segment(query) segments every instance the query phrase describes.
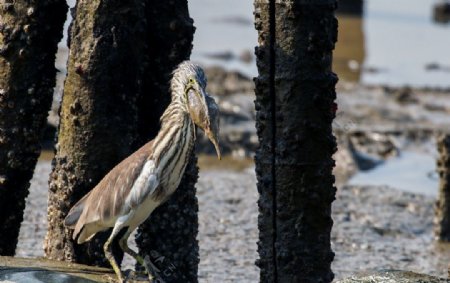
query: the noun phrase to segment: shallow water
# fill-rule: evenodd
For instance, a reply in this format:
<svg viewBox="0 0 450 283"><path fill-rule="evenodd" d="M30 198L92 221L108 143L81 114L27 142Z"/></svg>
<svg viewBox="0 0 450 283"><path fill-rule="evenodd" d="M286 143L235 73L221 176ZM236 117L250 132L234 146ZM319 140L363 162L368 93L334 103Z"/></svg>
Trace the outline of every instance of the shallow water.
<svg viewBox="0 0 450 283"><path fill-rule="evenodd" d="M372 186L386 186L408 192L421 194L429 196L436 197L438 190L438 179L435 172L436 168L436 159L432 154L408 151L404 151L399 157L388 160L386 162L372 170L358 173L349 180L349 185Z"/></svg>
<svg viewBox="0 0 450 283"><path fill-rule="evenodd" d="M447 55L450 48L450 25L435 24L432 19L432 5L439 0L365 0L364 5L364 16L339 15L340 24L339 37L334 58L335 62L334 67L341 79L370 84L381 84L393 86L399 86L408 85L416 87L450 87L450 56ZM257 70L254 61L248 65L236 59L242 51L249 50L253 53L254 48L257 44L257 34L253 24L253 1L249 0L189 0L191 17L195 19L196 29L192 59L206 65L220 65L228 69L236 69L250 76L257 76ZM222 54L229 51L234 57L228 60L213 59L206 56L212 53ZM434 66L438 69L427 70L427 66Z"/></svg>
<svg viewBox="0 0 450 283"><path fill-rule="evenodd" d="M16 282L39 283L57 282L60 283L95 283L95 281L90 280L83 278L66 274L59 272L54 272L43 269L32 270L28 270L24 268L17 268L17 271L12 271L8 270L7 274L0 277L1 282Z"/></svg>
<svg viewBox="0 0 450 283"><path fill-rule="evenodd" d="M257 72L256 64L254 60L249 63L242 62L238 57L244 52L249 52L253 55L254 48L257 44L257 34L253 22L253 1L249 0L190 0L189 3L190 14L197 29L194 36L194 46L191 58L194 61L207 65L219 65L224 67L229 70L238 70L251 77L256 76ZM208 55L214 54L227 53L228 51L232 57L228 60L215 59Z"/></svg>
<svg viewBox="0 0 450 283"><path fill-rule="evenodd" d="M372 67L382 70L378 73L362 72L362 82L368 84L384 84L396 86L407 85L422 87L428 86L433 87L450 87L450 57L447 53L450 49L450 24L444 25L433 22L432 6L440 0L367 0L366 5L366 12L364 20L364 30L367 56L363 64L367 67ZM427 70L426 66L435 62L446 70Z"/></svg>
<svg viewBox="0 0 450 283"><path fill-rule="evenodd" d="M443 88L450 87L450 57L447 52L450 48L450 24L438 24L433 22L432 8L440 0L364 0L364 15L339 15L339 38L334 55L334 69L342 80L358 82L371 85L383 84L391 86L438 87ZM191 59L206 66L219 65L229 70L238 70L250 77L258 75L253 53L257 42L257 34L253 24L253 0L189 0L190 15L194 20L196 28ZM67 31L60 44L61 48L56 66L63 74L67 53L65 49ZM251 55L250 61L245 62L239 58L246 53ZM71 18L69 13L65 28L66 32ZM68 0L69 6L73 7L75 0Z"/></svg>

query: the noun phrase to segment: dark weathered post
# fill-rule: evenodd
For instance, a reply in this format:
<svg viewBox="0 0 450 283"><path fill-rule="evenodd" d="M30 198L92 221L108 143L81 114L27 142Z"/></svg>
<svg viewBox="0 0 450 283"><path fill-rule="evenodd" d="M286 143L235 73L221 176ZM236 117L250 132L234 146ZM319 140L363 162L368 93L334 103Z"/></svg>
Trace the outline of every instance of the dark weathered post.
<svg viewBox="0 0 450 283"><path fill-rule="evenodd" d="M0 255L14 255L21 223L30 181L40 152L40 139L51 104L56 72L55 65L55 56L58 43L61 39L67 9L66 0L42 0L38 1L10 0L0 1L0 154Z"/></svg>
<svg viewBox="0 0 450 283"><path fill-rule="evenodd" d="M438 199L436 203L435 224L435 234L437 239L441 241L450 242L450 135L446 134L443 134L438 137L437 146L438 146L439 158L437 162L437 170L439 174L440 179L439 192Z"/></svg>
<svg viewBox="0 0 450 283"><path fill-rule="evenodd" d="M339 0L339 5L338 10L337 12L341 14L353 15L361 17L363 13L364 7L364 1L362 0Z"/></svg>
<svg viewBox="0 0 450 283"><path fill-rule="evenodd" d="M71 206L92 188L111 168L141 145L154 137L159 129L159 118L170 101L169 84L171 73L180 62L189 58L194 31L193 22L189 17L187 0L165 1L150 0L146 1L123 2L114 0L106 3L99 1L78 2L75 19L71 26L68 74L65 84L57 149L50 185L49 210L49 227L45 248L47 257L99 265L106 264L101 247L106 235L100 235L83 246L76 245L70 238L71 232L63 226L63 220ZM151 219L140 227L137 242L141 254L153 256L156 252L168 258L167 266L160 266L166 282L195 282L197 277L198 254L197 231L198 227L197 212L198 208L194 185L197 179L196 159L193 155L179 189L169 201L152 215Z"/></svg>
<svg viewBox="0 0 450 283"><path fill-rule="evenodd" d="M259 257L258 264L261 270L260 282L332 282L333 276L330 266L334 256L330 246L330 234L332 226L331 211L331 204L335 196L334 178L332 174L334 163L332 156L336 149L336 144L331 125L336 112L335 93L336 75L331 71L332 53L337 36L337 21L334 16L336 0L255 0L255 24L259 34L259 46L256 51L259 74L255 81L256 87L257 128L260 145L255 158L258 181L259 201L259 221L260 239L258 245Z"/></svg>
<svg viewBox="0 0 450 283"><path fill-rule="evenodd" d="M160 116L170 101L169 82L173 69L181 62L189 58L191 52L194 29L193 22L189 15L187 1L183 0L166 1L150 0L146 10L148 37L146 53L149 57L149 62L146 68L145 75L142 100L139 104L140 116L140 135L144 140L148 140L156 135L159 128L159 120ZM196 164L196 157L192 156L180 186L168 202L154 211L149 219L140 226L136 240L141 255L151 255L157 254L163 256L167 259L160 265L158 261L154 263L162 270L160 274L166 282L197 282L197 273L199 260L197 236L198 230L198 208L195 185L197 178L198 170Z"/></svg>
<svg viewBox="0 0 450 283"><path fill-rule="evenodd" d="M144 35L144 18L142 1L123 1L119 0L103 1L77 1L75 18L71 26L69 40L70 54L68 62L68 73L65 83L61 109L57 148L50 181L48 216L48 231L45 242L45 253L48 258L98 265L109 265L105 259L102 247L107 235L101 233L89 242L81 246L74 243L71 238L72 231L64 227L63 221L72 205L93 188L108 171L138 147L137 134L137 102L143 68L142 63L142 39Z"/></svg>

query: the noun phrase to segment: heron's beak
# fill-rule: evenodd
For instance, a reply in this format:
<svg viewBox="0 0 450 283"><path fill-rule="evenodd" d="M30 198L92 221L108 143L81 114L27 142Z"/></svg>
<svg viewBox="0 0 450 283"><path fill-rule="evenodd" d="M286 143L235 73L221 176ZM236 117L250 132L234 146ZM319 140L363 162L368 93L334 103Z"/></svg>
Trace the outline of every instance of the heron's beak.
<svg viewBox="0 0 450 283"><path fill-rule="evenodd" d="M221 159L221 153L219 143L219 127L220 115L219 108L215 101L211 96L207 95L205 95L205 99L206 105L208 109L208 116L209 124L205 129L205 133L210 141L212 142L214 146L219 160Z"/></svg>
<svg viewBox="0 0 450 283"><path fill-rule="evenodd" d="M211 141L214 146L219 160L221 159L221 153L218 138L218 132L211 129L211 127L210 127L205 130L205 133L210 141Z"/></svg>
<svg viewBox="0 0 450 283"><path fill-rule="evenodd" d="M219 125L220 117L219 108L215 101L212 97L208 95L204 89L197 90L193 89L189 89L187 92L188 102L189 111L191 118L196 125L203 129L204 133L213 144L215 148L218 158L221 159L221 155L219 143Z"/></svg>

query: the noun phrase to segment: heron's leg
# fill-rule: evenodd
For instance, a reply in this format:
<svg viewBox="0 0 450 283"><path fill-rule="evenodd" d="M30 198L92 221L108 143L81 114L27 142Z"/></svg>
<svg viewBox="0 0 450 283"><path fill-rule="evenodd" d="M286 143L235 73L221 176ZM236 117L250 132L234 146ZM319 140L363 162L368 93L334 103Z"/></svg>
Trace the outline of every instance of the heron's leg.
<svg viewBox="0 0 450 283"><path fill-rule="evenodd" d="M131 256L142 266L143 266L148 275L148 277L150 281L154 280L154 272L159 272L159 269L155 267L151 261L148 261L149 265L145 260L145 259L136 252L130 248L129 247L127 242L128 238L131 233L131 231L125 234L119 241L119 245L125 253L129 254Z"/></svg>
<svg viewBox="0 0 450 283"><path fill-rule="evenodd" d="M119 266L116 261L112 253L111 246L112 243L115 237L123 227L121 221L118 221L114 227L112 232L110 236L103 246L104 252L107 259L111 265L114 271L118 278L119 282L125 282L124 278Z"/></svg>
<svg viewBox="0 0 450 283"><path fill-rule="evenodd" d="M121 271L112 253L111 248L111 244L112 240L110 237L105 243L103 247L104 248L104 252L107 259L111 265L120 282L124 282L123 276Z"/></svg>

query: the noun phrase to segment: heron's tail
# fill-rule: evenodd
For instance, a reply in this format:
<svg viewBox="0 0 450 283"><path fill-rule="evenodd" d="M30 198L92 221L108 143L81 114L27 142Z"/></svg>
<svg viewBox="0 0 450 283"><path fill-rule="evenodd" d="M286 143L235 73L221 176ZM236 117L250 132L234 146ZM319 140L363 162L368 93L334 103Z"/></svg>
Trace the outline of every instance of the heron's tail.
<svg viewBox="0 0 450 283"><path fill-rule="evenodd" d="M65 226L73 229L77 223L83 211L85 206L85 202L89 194L85 196L73 206L66 217L64 221Z"/></svg>
<svg viewBox="0 0 450 283"><path fill-rule="evenodd" d="M82 224L80 223L75 229L73 236L73 240L74 240L79 244L81 244L90 240L96 233L100 231L105 230L103 227L101 227L95 223Z"/></svg>

